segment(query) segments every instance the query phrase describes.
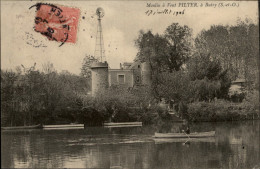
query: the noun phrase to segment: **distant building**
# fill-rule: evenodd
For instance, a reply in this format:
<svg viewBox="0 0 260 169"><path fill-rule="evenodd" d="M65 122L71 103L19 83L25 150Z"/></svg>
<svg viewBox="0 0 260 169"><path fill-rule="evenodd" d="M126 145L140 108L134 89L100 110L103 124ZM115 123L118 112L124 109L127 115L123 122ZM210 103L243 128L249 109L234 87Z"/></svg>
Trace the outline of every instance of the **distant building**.
<svg viewBox="0 0 260 169"><path fill-rule="evenodd" d="M108 70L109 74L109 86L116 85L123 85L127 87L131 87L143 85L149 85L149 84L151 81L151 73L148 68L149 66L147 63L135 62L132 63L126 62L122 64L120 64L120 69L110 69Z"/></svg>
<svg viewBox="0 0 260 169"><path fill-rule="evenodd" d="M92 77L92 96L94 96L100 91L109 86L117 85L121 85L127 87L133 87L143 85L150 85L151 83L151 75L150 66L146 63L136 62L130 63L126 62L122 64L120 64L120 69L110 69L107 63L103 63L99 62L98 63L94 63L91 67Z"/></svg>
<svg viewBox="0 0 260 169"><path fill-rule="evenodd" d="M229 95L240 94L244 92L245 84L246 83L245 79L236 79L234 82L233 80L229 89Z"/></svg>

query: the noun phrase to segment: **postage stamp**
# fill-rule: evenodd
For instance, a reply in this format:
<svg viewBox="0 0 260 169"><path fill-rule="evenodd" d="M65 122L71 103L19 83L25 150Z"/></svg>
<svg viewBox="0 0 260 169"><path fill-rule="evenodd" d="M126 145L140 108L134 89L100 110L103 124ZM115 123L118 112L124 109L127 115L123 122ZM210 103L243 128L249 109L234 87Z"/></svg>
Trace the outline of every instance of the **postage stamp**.
<svg viewBox="0 0 260 169"><path fill-rule="evenodd" d="M37 3L37 4L30 7L30 9L34 7L36 7L35 25L34 28L35 31L40 33L45 36L50 40L55 40L53 41L61 42L61 46L66 42L72 43L76 43L77 35L78 19L79 21L80 10L77 8L67 7L63 6L59 6L51 4L43 3Z"/></svg>

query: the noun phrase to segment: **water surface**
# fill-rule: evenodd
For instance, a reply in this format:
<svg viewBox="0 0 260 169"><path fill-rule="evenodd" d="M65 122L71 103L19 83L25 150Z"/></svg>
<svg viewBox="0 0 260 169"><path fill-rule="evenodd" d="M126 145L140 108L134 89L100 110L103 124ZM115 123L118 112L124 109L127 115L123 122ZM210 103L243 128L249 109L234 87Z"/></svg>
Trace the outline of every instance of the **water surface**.
<svg viewBox="0 0 260 169"><path fill-rule="evenodd" d="M2 168L108 168L143 169L188 168L228 168L232 169L237 168L260 168L260 121L248 121L250 122L222 123L202 123L194 124L190 127L192 132L216 130L216 138L198 140L174 139L164 140L154 140L153 137L154 132L163 129L172 131L178 127L177 124L158 127L152 126L121 128L109 128L95 127L83 129L59 130L28 130L6 131L1 131L1 164Z"/></svg>

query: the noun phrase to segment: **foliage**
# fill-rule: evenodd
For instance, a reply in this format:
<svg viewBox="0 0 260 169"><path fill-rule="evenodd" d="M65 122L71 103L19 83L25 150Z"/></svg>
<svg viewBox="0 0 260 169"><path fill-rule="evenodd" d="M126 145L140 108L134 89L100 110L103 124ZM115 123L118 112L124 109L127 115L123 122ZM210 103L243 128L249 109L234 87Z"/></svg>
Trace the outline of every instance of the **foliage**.
<svg viewBox="0 0 260 169"><path fill-rule="evenodd" d="M230 85L230 80L227 76L226 71L223 71L219 62L214 60L210 59L209 55L205 55L201 54L202 55L195 55L191 58L189 60L187 64L187 69L184 71L164 72L160 73L158 77L158 83L157 87L159 96L168 100L173 100L177 103L184 101L184 102L203 101L212 101L215 97L220 98L227 98Z"/></svg>
<svg viewBox="0 0 260 169"><path fill-rule="evenodd" d="M175 102L179 102L182 100L186 100L188 95L187 90L189 86L189 81L190 81L188 76L185 72L181 71L175 71L171 73L167 72L160 73L159 78L158 76L159 82L158 87L157 85L159 95L161 98L165 98L167 100L174 100Z"/></svg>
<svg viewBox="0 0 260 169"><path fill-rule="evenodd" d="M254 82L252 83L248 83L247 87L251 89L259 84L258 75L259 51L259 25L253 24L248 18L244 21L238 20L236 25L230 26L214 25L208 30L204 30L196 37L195 42L196 49L199 53L210 54L212 58L219 60L224 70L228 70L229 79L234 80L237 78L245 78L249 82Z"/></svg>
<svg viewBox="0 0 260 169"><path fill-rule="evenodd" d="M248 110L256 112L258 111L259 113L260 107L259 91L260 90L255 90L248 92L245 97L245 98L242 103L242 105L245 107L249 107L246 109L250 109Z"/></svg>
<svg viewBox="0 0 260 169"><path fill-rule="evenodd" d="M104 121L104 114L103 114L92 107L83 107L81 111L80 110L76 116L77 121L80 123L87 124L85 125L92 126L101 126Z"/></svg>
<svg viewBox="0 0 260 169"><path fill-rule="evenodd" d="M188 105L188 115L190 120L195 122L198 121L231 121L235 120L256 119L260 117L259 114L259 101L256 107L248 102L242 103L235 103L224 100L215 100L212 102L194 102Z"/></svg>
<svg viewBox="0 0 260 169"><path fill-rule="evenodd" d="M196 101L210 101L215 98L224 99L228 99L228 92L232 81L243 74L247 81L253 81L253 83L246 83L256 85L260 82L257 76L257 65L259 57L258 42L257 37L259 37L257 30L259 26L254 24L248 20L243 21L238 21L237 25L231 26L214 25L208 30L204 30L195 38L195 49L193 50L191 34L191 30L186 26L181 26L176 23L168 26L163 35L154 34L150 31L145 32L141 31L136 41L136 45L139 51L137 55L136 59L150 64L152 76L152 88L154 97L158 99L165 98L168 100L173 99L178 102L181 101L191 102ZM247 86L252 89L252 85Z"/></svg>
<svg viewBox="0 0 260 169"><path fill-rule="evenodd" d="M174 23L167 27L163 35L158 35L160 34L153 35L151 31L145 32L141 30L138 38L135 43L139 51L137 55L136 60L140 60L142 62L148 62L151 66L153 70L157 69L159 72L167 70L171 72L175 70L177 71L180 70L182 65L188 58L191 52L192 45L191 30L187 25L181 26L177 23Z"/></svg>
<svg viewBox="0 0 260 169"><path fill-rule="evenodd" d="M190 95L194 96L193 97L192 101L203 101L201 100L208 101L214 99L215 97L220 98L228 98L228 92L231 84L231 80L227 74L227 70L223 70L223 69L220 62L209 54L200 53L196 52L190 60L188 61L187 66L187 70L191 81L190 82L189 89Z"/></svg>
<svg viewBox="0 0 260 169"><path fill-rule="evenodd" d="M84 107L90 107L101 113L104 118L103 120L107 121L112 120L115 122L138 121L140 121L146 118L143 116L146 116L148 112L148 108L150 101L149 95L145 89L145 88L132 89L128 89L123 86L112 86L106 90L97 94L96 98L86 96L81 98L83 103Z"/></svg>
<svg viewBox="0 0 260 169"><path fill-rule="evenodd" d="M88 79L92 78L91 77L91 65L93 62L97 62L99 60L93 57L95 56L92 56L88 55L83 59L82 68L81 66L81 71L80 75Z"/></svg>
<svg viewBox="0 0 260 169"><path fill-rule="evenodd" d="M88 93L89 87L85 78L65 72L58 74L55 70L53 64L49 63L43 64L43 72L35 70L35 66L28 69L24 68L24 72L20 67L16 67L17 73L11 70L1 71L1 122L4 126L27 125L37 124L41 123L48 124L73 122L75 120L73 111L79 111L81 107L77 103L78 93Z"/></svg>
<svg viewBox="0 0 260 169"><path fill-rule="evenodd" d="M192 45L191 30L187 25L182 26L177 23L173 23L167 27L163 35L155 34L155 35L150 31L145 32L140 30L139 36L135 42L138 51L136 59L142 62L147 62L151 69L152 84L151 87L153 91L153 96L159 100L161 96L160 85L161 85L160 78L161 74L165 72L175 72L181 70L182 66L186 62L192 51Z"/></svg>
<svg viewBox="0 0 260 169"><path fill-rule="evenodd" d="M170 71L174 70L178 71L181 67L187 60L190 56L192 51L192 31L187 25L181 26L177 23L174 23L172 24L166 28L165 33L165 37L168 43L169 51L165 62L168 67Z"/></svg>
<svg viewBox="0 0 260 169"><path fill-rule="evenodd" d="M229 100L231 100L233 102L242 102L243 101L245 97L245 93L241 92L242 93L236 93L232 95L231 95Z"/></svg>
<svg viewBox="0 0 260 169"><path fill-rule="evenodd" d="M12 71L2 71L1 69L1 124L7 124L12 125L13 122L16 114L14 109L13 106L15 99L15 92L14 90L15 82L17 79L17 75Z"/></svg>
<svg viewBox="0 0 260 169"><path fill-rule="evenodd" d="M189 95L190 95L189 99L190 102L197 101L210 101L214 99L216 97L218 97L217 93L220 89L221 85L219 81L211 81L205 77L204 79L199 80L191 81L189 85Z"/></svg>
<svg viewBox="0 0 260 169"><path fill-rule="evenodd" d="M222 70L222 68L218 60L211 58L211 56L209 54L199 53L198 52L194 54L192 58L191 57L187 63L187 70L188 68L189 75L192 81L197 79L200 80L205 78L205 77L210 80L216 80L221 72Z"/></svg>

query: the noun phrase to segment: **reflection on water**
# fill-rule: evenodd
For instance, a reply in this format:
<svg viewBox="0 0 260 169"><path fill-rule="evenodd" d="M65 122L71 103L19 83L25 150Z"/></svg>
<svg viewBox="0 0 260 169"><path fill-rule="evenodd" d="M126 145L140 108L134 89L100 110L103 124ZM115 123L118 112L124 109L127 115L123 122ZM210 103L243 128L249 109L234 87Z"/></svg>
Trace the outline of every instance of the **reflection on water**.
<svg viewBox="0 0 260 169"><path fill-rule="evenodd" d="M160 141L152 139L153 133L159 129L153 126L122 128L101 128L103 127L69 130L39 130L1 131L1 158L3 168L125 168L129 169L136 168L138 169L145 168L149 169L154 168L158 169L173 168L252 168L260 168L260 121L252 121L248 122L224 123L203 123L190 125L193 132L216 130L216 138L197 140L166 140ZM176 128L175 124L170 129ZM166 129L169 130L168 124Z"/></svg>

